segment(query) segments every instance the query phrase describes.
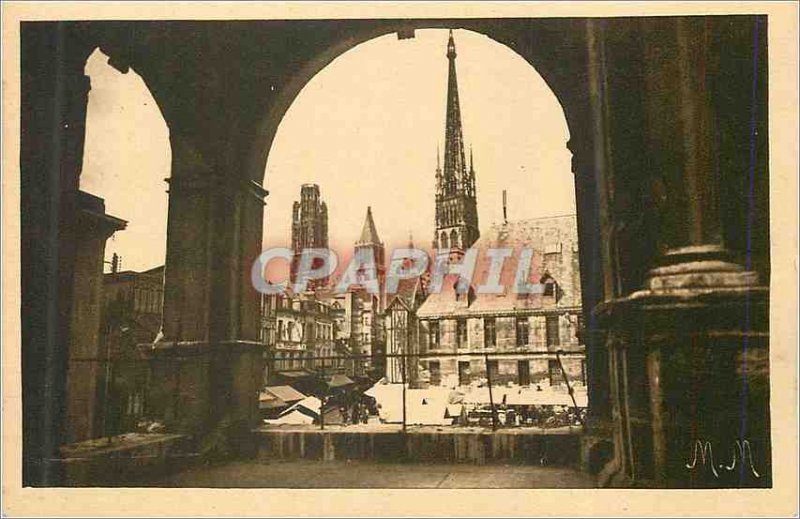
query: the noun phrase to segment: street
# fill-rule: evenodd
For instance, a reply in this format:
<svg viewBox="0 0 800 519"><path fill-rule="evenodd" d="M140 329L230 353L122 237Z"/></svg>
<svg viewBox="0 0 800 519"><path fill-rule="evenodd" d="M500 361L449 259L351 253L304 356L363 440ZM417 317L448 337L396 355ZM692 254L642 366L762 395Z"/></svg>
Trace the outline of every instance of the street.
<svg viewBox="0 0 800 519"><path fill-rule="evenodd" d="M152 483L154 487L259 488L484 488L594 488L594 479L573 468L558 467L454 464L415 464L345 461L325 462L301 460L300 461L250 462L235 462L217 466L195 468Z"/></svg>

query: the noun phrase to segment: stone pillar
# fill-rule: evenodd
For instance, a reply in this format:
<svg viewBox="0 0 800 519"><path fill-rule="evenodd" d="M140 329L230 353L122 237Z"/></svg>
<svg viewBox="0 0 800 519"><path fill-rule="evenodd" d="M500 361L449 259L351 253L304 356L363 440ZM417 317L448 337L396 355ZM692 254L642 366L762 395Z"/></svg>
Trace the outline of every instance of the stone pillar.
<svg viewBox="0 0 800 519"><path fill-rule="evenodd" d="M238 427L243 430L256 424L257 417L257 397L263 375L263 346L258 340L260 297L250 281L250 268L261 250L263 208L266 191L234 170L218 171L211 147L197 145L195 139L186 139L173 132L173 166L169 186L169 207L163 326L164 337L150 348L154 383L150 400L157 403L154 412L165 420L169 429L202 436L219 427Z"/></svg>
<svg viewBox="0 0 800 519"><path fill-rule="evenodd" d="M584 323L580 338L586 349L589 411L591 424L604 429L610 419L610 408L608 378L608 360L604 337L594 309L601 300L603 288L603 279L600 236L600 227L597 217L598 212L594 174L595 162L591 157L592 139L586 134L577 138L573 136L568 143L568 147L572 153L572 170L576 177L576 203L578 210L578 224L580 277Z"/></svg>
<svg viewBox="0 0 800 519"><path fill-rule="evenodd" d="M716 135L735 130L726 126L715 128L722 115L714 107L718 96L734 96L751 85L725 80L730 71L719 66L718 54L732 51L711 44L721 33L729 31L751 37L750 53L765 61L765 50L745 28L759 24L757 17L738 18L731 27L709 17L641 19L640 23L641 61L621 52L612 59L626 60L630 75L637 74L631 63L640 62L639 76L644 94L640 105L624 100L630 126L641 124L642 136L623 128L604 128L613 156L644 155L638 177L621 178L626 166L619 162L610 165L605 188L618 214L631 213L632 201L643 195L649 202L642 238L654 239L654 254L636 254L636 245L611 231L607 239L616 241L617 255L635 259L637 268L647 267L639 289L627 291L622 283L616 297L608 299L601 310L606 321L617 475L619 484L671 487L762 487L771 485L769 409L768 290L747 262L748 249L737 254L726 248L720 208L721 180L732 175L719 169L723 158L754 142L744 133L742 142L731 139L720 147ZM727 210L753 210L752 192L728 193ZM609 76L605 98L623 99L625 80ZM623 216L612 230L631 224L631 216ZM767 175L765 167L750 174ZM733 110L751 110L745 104ZM610 112L624 107L612 104Z"/></svg>
<svg viewBox="0 0 800 519"><path fill-rule="evenodd" d="M662 218L661 257L658 265L650 270L645 287L655 291L757 286L759 280L755 272L745 272L742 263L735 260L725 246L721 229L719 155L715 134L721 130L716 127L712 104L710 40L713 36L712 23L708 17L683 18L653 24L654 35L646 39L645 47L647 103L646 110L651 124L650 149L662 174L654 180L652 185Z"/></svg>
<svg viewBox="0 0 800 519"><path fill-rule="evenodd" d="M24 313L22 324L23 485L52 485L61 482L58 467L46 461L58 458L58 447L68 439L66 386L71 336L71 312L75 279L76 256L81 254L77 241L83 237L79 218L83 218L79 204L78 188L83 156L84 134L89 78L83 74L86 59L95 47L90 36L81 28L65 22L40 22L20 25L21 88L20 195L22 219L21 224L21 294Z"/></svg>
<svg viewBox="0 0 800 519"><path fill-rule="evenodd" d="M103 265L106 241L115 232L125 228L126 222L106 214L103 199L79 191L79 208L75 223L82 231L76 234L69 344L69 361L67 379L67 442L80 441L103 435L103 431L94 430L95 417L100 411L97 400L99 372L104 368L107 360L100 341L100 328L103 282Z"/></svg>

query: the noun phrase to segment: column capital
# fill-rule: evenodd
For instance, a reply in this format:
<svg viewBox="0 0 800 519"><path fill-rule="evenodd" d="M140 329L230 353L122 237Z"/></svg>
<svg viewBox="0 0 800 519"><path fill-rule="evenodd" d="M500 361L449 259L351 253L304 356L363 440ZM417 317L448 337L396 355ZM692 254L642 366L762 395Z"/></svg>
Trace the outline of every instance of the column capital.
<svg viewBox="0 0 800 519"><path fill-rule="evenodd" d="M239 193L244 193L253 197L263 205L266 203L265 199L270 193L257 182L249 179L241 180L214 173L210 172L200 172L184 173L163 179L169 185L168 192L208 192L212 191L223 194L232 195Z"/></svg>

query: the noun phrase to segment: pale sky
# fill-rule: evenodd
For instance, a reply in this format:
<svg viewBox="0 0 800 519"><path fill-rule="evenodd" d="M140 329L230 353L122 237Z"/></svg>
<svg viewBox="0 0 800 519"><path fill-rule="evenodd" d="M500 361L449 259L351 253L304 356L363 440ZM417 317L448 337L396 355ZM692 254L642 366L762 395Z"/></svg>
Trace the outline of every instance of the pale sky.
<svg viewBox="0 0 800 519"><path fill-rule="evenodd" d="M378 233L388 248L406 245L410 231L417 246L429 247L434 233L434 181L437 145L443 150L448 63L446 56L447 30L417 30L415 39L399 40L393 33L364 43L339 56L306 84L286 113L270 150L264 184L270 192L265 210L264 246L289 246L291 235L291 205L299 196L301 183L318 183L329 210L330 244L346 255L361 231L367 205L371 205ZM508 189L509 220L573 213L575 209L567 126L559 103L537 72L512 50L480 34L457 29L454 33L458 56L456 61L465 142L474 149L480 228L502 220L502 189ZM96 50L85 68L92 79L87 122L87 138L81 189L105 197L107 212L129 221L129 227L107 243L107 258L115 251L123 256L123 268L146 269L164 262L167 202L164 179L169 176L170 152L166 125L142 80L133 71L123 75L106 64L106 58Z"/></svg>

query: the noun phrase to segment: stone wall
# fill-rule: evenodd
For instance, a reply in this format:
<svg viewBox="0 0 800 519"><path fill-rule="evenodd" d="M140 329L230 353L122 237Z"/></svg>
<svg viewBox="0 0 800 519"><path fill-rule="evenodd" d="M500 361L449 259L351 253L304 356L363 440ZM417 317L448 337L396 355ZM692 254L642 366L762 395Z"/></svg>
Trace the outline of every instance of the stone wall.
<svg viewBox="0 0 800 519"><path fill-rule="evenodd" d="M580 465L580 435L576 433L533 433L521 434L502 431L438 431L431 429L399 431L352 432L344 430L307 430L303 431L263 430L256 432L259 459L266 461L278 459L308 459L328 461L341 460L366 460L391 462L468 463L481 465L499 463L538 464L576 467Z"/></svg>

